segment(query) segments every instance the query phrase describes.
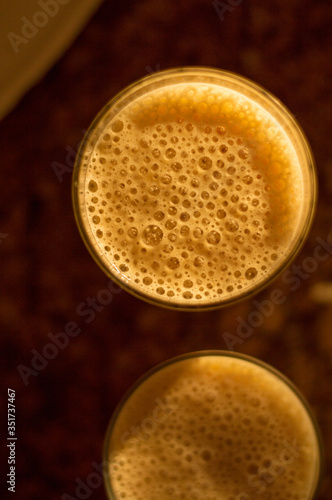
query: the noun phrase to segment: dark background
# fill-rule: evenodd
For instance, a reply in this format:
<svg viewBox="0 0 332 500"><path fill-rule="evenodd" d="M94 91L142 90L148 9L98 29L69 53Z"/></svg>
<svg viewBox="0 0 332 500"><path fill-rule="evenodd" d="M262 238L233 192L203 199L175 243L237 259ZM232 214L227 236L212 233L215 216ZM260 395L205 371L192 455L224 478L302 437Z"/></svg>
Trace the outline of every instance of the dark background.
<svg viewBox="0 0 332 500"><path fill-rule="evenodd" d="M309 401L320 424L326 452L326 470L318 500L330 500L332 488L332 335L332 300L327 288L318 295L317 284L332 281L332 256L320 262L309 272L303 273L321 237L325 242L331 231L332 159L331 127L332 123L332 5L329 1L289 0L244 0L220 18L211 0L146 0L134 1L105 1L75 42L61 59L0 124L1 178L0 256L4 271L1 285L1 395L6 409L7 386L16 390L17 428L17 447L16 495L6 492L14 498L30 500L60 499L64 493L76 499L77 477L85 483L94 470L93 462L100 463L102 445L108 421L119 399L139 375L159 362L177 354L200 349L227 349L224 332L236 334L239 316L246 320L257 307L253 299L223 310L206 313L185 313L163 310L144 303L122 291L114 295L111 303L99 307L90 323L76 312L80 304L103 293L109 282L89 256L78 233L71 206L71 177L72 155L94 116L107 101L124 86L152 71L183 65L204 65L235 71L254 80L279 97L294 113L309 138L316 160L320 188L316 217L307 242L295 262L303 276L294 291L281 277L255 299L262 304L276 287L281 289L288 300L276 307L244 343L234 345L237 351L256 356L278 368L294 381ZM18 364L32 369L33 348L40 353L50 341L48 334L63 332L70 322L76 322L81 332L44 367L26 377L26 386L17 369ZM85 498L102 499L107 497L95 474L96 486L85 492ZM54 162L65 166L68 171L56 176ZM4 417L3 449L7 434Z"/></svg>

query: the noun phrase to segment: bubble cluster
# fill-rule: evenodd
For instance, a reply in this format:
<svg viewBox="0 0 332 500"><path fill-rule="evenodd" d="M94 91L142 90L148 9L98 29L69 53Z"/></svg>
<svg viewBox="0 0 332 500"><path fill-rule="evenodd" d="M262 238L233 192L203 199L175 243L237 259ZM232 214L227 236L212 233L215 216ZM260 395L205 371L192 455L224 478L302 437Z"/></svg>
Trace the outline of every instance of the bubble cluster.
<svg viewBox="0 0 332 500"><path fill-rule="evenodd" d="M85 199L90 227L105 262L115 275L142 293L176 303L211 303L226 300L229 296L242 293L266 279L280 263L286 254L295 236L301 207L301 184L298 161L287 137L271 116L256 104L231 91L211 85L180 84L152 92L130 103L116 115L101 135L87 166Z"/></svg>
<svg viewBox="0 0 332 500"><path fill-rule="evenodd" d="M110 451L111 461L111 482L117 498L150 500L154 499L197 500L235 500L259 497L263 500L306 500L314 480L315 469L313 465L317 459L317 444L313 426L302 404L289 387L265 369L242 360L208 356L199 358L179 361L148 378L126 403L119 415L113 431Z"/></svg>

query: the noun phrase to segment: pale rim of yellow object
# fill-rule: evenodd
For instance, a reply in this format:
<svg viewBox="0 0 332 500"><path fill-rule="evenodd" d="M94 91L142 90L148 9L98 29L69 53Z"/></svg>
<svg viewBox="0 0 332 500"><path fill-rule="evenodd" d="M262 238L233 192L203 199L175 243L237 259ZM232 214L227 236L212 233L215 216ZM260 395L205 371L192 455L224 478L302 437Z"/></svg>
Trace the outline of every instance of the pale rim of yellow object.
<svg viewBox="0 0 332 500"><path fill-rule="evenodd" d="M116 495L112 486L110 468L111 462L109 459L113 450L109 447L115 426L123 408L137 389L141 387L145 382L159 372L171 365L192 359L214 357L224 357L242 361L256 366L266 371L288 387L298 401L309 418L312 425L313 434L316 438L317 461L313 478L313 482L308 497L304 500L314 500L318 493L322 480L324 469L324 448L321 433L315 416L308 402L302 393L294 383L281 372L269 364L259 359L249 355L232 351L218 350L204 350L200 351L195 351L175 356L160 363L149 370L136 380L124 395L117 405L108 425L104 442L103 451L103 476L105 489L109 500L121 500Z"/></svg>
<svg viewBox="0 0 332 500"><path fill-rule="evenodd" d="M93 120L80 146L74 166L72 184L72 196L74 212L77 225L82 238L88 250L95 261L105 274L123 289L148 303L169 309L185 311L195 311L212 310L231 305L248 298L264 289L287 268L299 253L306 240L314 218L317 200L317 179L314 158L308 141L300 125L291 113L279 99L259 85L248 79L233 72L207 67L181 67L160 71L144 77L127 86L110 100ZM271 274L241 291L226 293L218 299L196 299L180 301L169 297L165 297L143 291L120 272L115 265L111 268L102 257L103 253L91 232L84 202L84 194L85 172L82 165L84 156L91 154L98 139L104 128L116 114L132 101L150 91L178 83L201 83L219 85L227 89L236 91L265 108L264 103L269 114L280 124L293 145L297 155L301 154L300 163L304 187L304 201L302 217L299 223L298 234L297 238L293 241L288 253Z"/></svg>

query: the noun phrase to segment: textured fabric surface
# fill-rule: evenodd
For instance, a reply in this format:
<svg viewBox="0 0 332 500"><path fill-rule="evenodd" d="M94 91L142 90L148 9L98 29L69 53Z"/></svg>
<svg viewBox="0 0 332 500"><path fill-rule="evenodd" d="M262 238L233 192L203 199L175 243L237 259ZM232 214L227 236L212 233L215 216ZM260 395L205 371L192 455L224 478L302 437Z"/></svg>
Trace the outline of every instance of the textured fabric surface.
<svg viewBox="0 0 332 500"><path fill-rule="evenodd" d="M27 500L59 499L64 494L77 498L107 498L96 473L93 485L76 496L79 479L85 483L102 459L102 445L108 421L120 397L141 374L159 362L177 354L200 349L227 349L224 332L236 334L240 319L248 322L277 287L287 299L270 311L242 344L235 345L237 351L256 356L273 365L292 379L310 402L321 428L326 456L326 469L318 500L330 500L332 488L332 334L332 299L326 283L332 280L332 255L322 246L332 234L331 211L332 189L332 87L332 4L327 1L291 0L247 0L225 3L236 5L220 16L220 4L202 0L146 0L132 1L105 2L63 58L23 99L16 109L0 123L1 179L0 252L3 269L1 288L1 395L5 402L8 387L16 390L17 461L15 498ZM141 302L125 292L113 294L111 302L103 305L98 301L93 313L82 315L89 301L102 296L109 282L86 251L75 224L71 203L71 172L75 151L93 117L116 92L136 79L153 71L183 65L204 65L235 71L256 81L280 98L296 116L309 138L316 160L320 188L316 217L307 242L291 268L292 280L280 278L256 297L226 309L207 313L188 313L163 310ZM37 364L36 355L52 342L52 335L66 331L75 334L62 349L48 348L49 361ZM18 370L19 364L32 369L32 362L38 368L23 379ZM313 257L318 246L326 257L318 262ZM58 164L67 167L59 174ZM5 449L6 431L1 442Z"/></svg>

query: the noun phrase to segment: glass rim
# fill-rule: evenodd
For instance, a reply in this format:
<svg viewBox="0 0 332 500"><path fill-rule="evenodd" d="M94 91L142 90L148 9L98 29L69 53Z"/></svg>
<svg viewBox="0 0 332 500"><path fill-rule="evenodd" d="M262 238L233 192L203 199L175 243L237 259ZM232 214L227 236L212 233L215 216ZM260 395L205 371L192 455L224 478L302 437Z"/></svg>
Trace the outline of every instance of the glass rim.
<svg viewBox="0 0 332 500"><path fill-rule="evenodd" d="M239 74L221 69L201 66L187 66L167 69L142 77L128 85L110 99L93 119L80 145L74 164L72 180L72 201L76 223L82 239L88 251L101 270L122 289L139 299L151 304L167 309L183 311L210 311L233 305L259 293L268 286L289 267L302 248L312 225L316 210L317 198L317 177L314 158L309 142L302 128L294 116L284 104L272 93L253 81ZM85 152L95 144L95 136L98 131L98 125L102 124L111 109L137 89L143 91L155 82L162 81L174 84L173 78L181 78L184 76L214 78L221 83L223 79L232 83L236 83L241 89L250 89L252 94L273 106L267 111L279 123L278 118L271 112L281 116L288 127L293 130L293 134L297 139L302 151L304 159L304 165L300 165L301 173L305 172L308 177L307 185L309 186L306 203L302 209L306 216L300 221L297 229L298 235L291 243L290 249L285 256L267 277L263 277L256 283L249 286L242 291L236 291L216 299L206 299L183 302L154 294L150 294L134 284L131 279L125 278L121 272L117 270L112 262L102 258L102 252L97 242L93 238L87 217L85 203L81 201L79 180L82 173L82 165ZM228 87L234 90L239 92L238 88ZM292 138L288 137L292 144Z"/></svg>
<svg viewBox="0 0 332 500"><path fill-rule="evenodd" d="M324 461L324 447L321 432L317 420L309 403L299 388L287 376L270 364L256 357L242 353L231 351L216 349L210 349L206 350L199 350L185 353L171 357L157 364L138 377L136 381L128 388L117 404L108 424L104 440L102 453L103 459L103 474L104 486L109 500L119 500L116 495L112 487L111 475L109 471L109 466L113 463L109 460L110 452L110 440L119 416L122 410L133 394L149 379L162 370L173 364L192 359L206 357L223 357L237 359L255 365L268 372L288 387L303 408L307 415L312 426L313 433L316 439L317 455L317 463L312 488L310 495L307 500L314 500L318 492L322 482Z"/></svg>

